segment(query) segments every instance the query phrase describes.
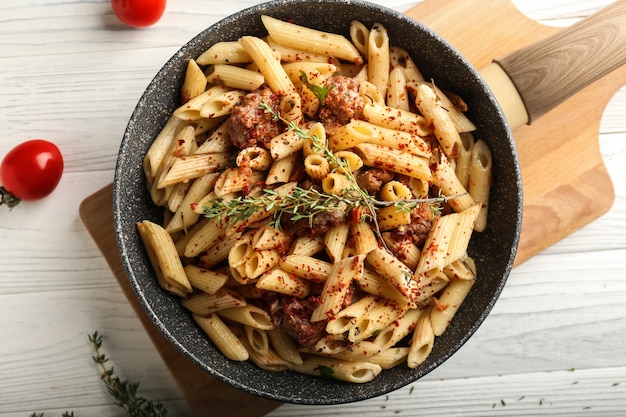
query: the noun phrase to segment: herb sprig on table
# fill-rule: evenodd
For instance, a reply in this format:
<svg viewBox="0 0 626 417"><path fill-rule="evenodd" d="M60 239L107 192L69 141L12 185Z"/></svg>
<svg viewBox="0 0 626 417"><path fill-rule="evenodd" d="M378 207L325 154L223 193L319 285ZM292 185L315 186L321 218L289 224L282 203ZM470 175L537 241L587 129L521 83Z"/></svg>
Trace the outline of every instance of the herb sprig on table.
<svg viewBox="0 0 626 417"><path fill-rule="evenodd" d="M146 399L138 394L139 383L123 380L114 374L114 367L108 368L107 363L109 359L101 350L103 340L98 331L93 331L95 332L87 337L92 346L94 353L92 359L101 371L101 378L105 384L108 392L114 400L114 404L122 409L131 417L165 417L168 415L165 407L159 402L153 402ZM74 417L74 412L70 412L66 411L61 417ZM29 417L44 417L44 413L34 413Z"/></svg>

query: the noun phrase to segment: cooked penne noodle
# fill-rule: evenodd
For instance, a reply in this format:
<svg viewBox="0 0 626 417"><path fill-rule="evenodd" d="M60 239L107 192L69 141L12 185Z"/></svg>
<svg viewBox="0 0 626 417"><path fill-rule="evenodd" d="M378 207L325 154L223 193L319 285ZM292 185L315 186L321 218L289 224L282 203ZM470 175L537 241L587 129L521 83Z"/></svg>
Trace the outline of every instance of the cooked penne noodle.
<svg viewBox="0 0 626 417"><path fill-rule="evenodd" d="M259 38L251 36L245 36L238 39L239 42L250 56L264 77L266 82L275 94L280 95L295 93L295 88L282 66L281 67L280 58L277 58L271 48L266 42Z"/></svg>
<svg viewBox="0 0 626 417"><path fill-rule="evenodd" d="M321 297L322 302L314 310L311 316L311 321L315 322L331 318L341 309L347 291L353 280L358 281L359 277L363 275L363 266L365 255L359 255L346 258L334 263L322 290Z"/></svg>
<svg viewBox="0 0 626 417"><path fill-rule="evenodd" d="M392 230L411 223L411 216L410 211L406 210L402 210L394 205L382 208L378 210L376 214L378 226L381 231L387 231Z"/></svg>
<svg viewBox="0 0 626 417"><path fill-rule="evenodd" d="M226 309L242 307L247 304L245 300L234 292L223 289L219 289L213 294L201 292L191 296L182 300L181 303L185 308L197 315L206 316L221 310Z"/></svg>
<svg viewBox="0 0 626 417"><path fill-rule="evenodd" d="M382 300L377 304L356 319L353 324L349 329L347 338L353 342L358 342L369 338L379 332L405 314L408 309L407 304L399 303L389 300Z"/></svg>
<svg viewBox="0 0 626 417"><path fill-rule="evenodd" d="M433 270L441 270L446 266L464 256L466 252L476 219L480 210L480 205L477 204L459 213L454 213L439 217L434 223L428 234L422 250L422 254L416 270L416 274L423 273Z"/></svg>
<svg viewBox="0 0 626 417"><path fill-rule="evenodd" d="M244 306L220 310L217 312L221 317L234 322L264 330L271 330L274 326L268 313L264 310L256 306L248 304Z"/></svg>
<svg viewBox="0 0 626 417"><path fill-rule="evenodd" d="M136 225L160 286L166 290L182 297L184 297L193 290L188 280L170 234L161 225L145 220Z"/></svg>
<svg viewBox="0 0 626 417"><path fill-rule="evenodd" d="M223 169L228 165L230 156L224 152L217 154L199 154L177 159L164 177L157 184L157 188L164 188L180 182L186 182Z"/></svg>
<svg viewBox="0 0 626 417"><path fill-rule="evenodd" d="M306 172L309 176L315 180L321 180L325 178L330 172L331 168L328 160L321 155L313 153L307 156L304 160L304 168Z"/></svg>
<svg viewBox="0 0 626 417"><path fill-rule="evenodd" d="M461 143L455 164L455 173L461 183L466 190L469 186L469 168L471 156L471 152L475 142L473 135L470 133L460 133Z"/></svg>
<svg viewBox="0 0 626 417"><path fill-rule="evenodd" d="M386 183L380 188L379 193L379 197L384 201L394 202L402 200L407 200L412 198L412 193L408 186L397 180L393 180Z"/></svg>
<svg viewBox="0 0 626 417"><path fill-rule="evenodd" d="M403 69L405 74L406 83L414 83L423 82L424 78L421 72L411 57L406 50L400 47L391 45L389 50L390 58L390 63L393 68L399 67Z"/></svg>
<svg viewBox="0 0 626 417"><path fill-rule="evenodd" d="M476 280L453 280L446 287L438 299L438 303L432 308L430 315L430 319L435 336L441 336L450 323L452 319L469 293Z"/></svg>
<svg viewBox="0 0 626 417"><path fill-rule="evenodd" d="M252 62L252 59L243 47L236 41L227 41L223 42L217 42L199 56L196 60L197 63L201 65L232 64L240 64Z"/></svg>
<svg viewBox="0 0 626 417"><path fill-rule="evenodd" d="M285 95L281 100L279 106L279 112L282 118L289 123L293 123L297 124L300 123L303 117L302 103L301 96L295 91Z"/></svg>
<svg viewBox="0 0 626 417"><path fill-rule="evenodd" d="M244 267L245 276L249 279L255 279L266 272L270 271L274 266L278 265L280 258L279 252L275 249L268 249L264 250L253 250L246 260Z"/></svg>
<svg viewBox="0 0 626 417"><path fill-rule="evenodd" d="M271 345L280 357L289 362L295 364L302 364L302 358L294 340L284 332L281 328L276 327L267 331L267 332Z"/></svg>
<svg viewBox="0 0 626 417"><path fill-rule="evenodd" d="M305 298L311 294L310 286L308 281L293 274L287 272L280 268L275 268L263 274L256 283L256 288L271 291L277 293L293 296L299 298Z"/></svg>
<svg viewBox="0 0 626 417"><path fill-rule="evenodd" d="M249 91L254 90L262 86L265 81L264 77L261 73L243 68L233 65L221 64L217 64L210 67L210 72L205 78L209 83L222 85L236 89L247 90Z"/></svg>
<svg viewBox="0 0 626 417"><path fill-rule="evenodd" d="M301 150L305 141L292 130L288 130L272 138L270 142L270 153L273 160L279 160L295 153Z"/></svg>
<svg viewBox="0 0 626 417"><path fill-rule="evenodd" d="M206 91L207 80L201 68L200 68L195 60L191 59L188 63L186 72L182 87L181 88L181 101L185 103Z"/></svg>
<svg viewBox="0 0 626 417"><path fill-rule="evenodd" d="M367 81L367 73L368 65L364 67L365 76L366 80L361 81L359 90L361 97L363 97L365 104L378 104L383 106L387 104L385 102L385 97L377 87L371 82Z"/></svg>
<svg viewBox="0 0 626 417"><path fill-rule="evenodd" d="M476 131L476 127L472 121L468 119L460 108L454 104L452 99L448 96L451 94L443 92L443 91L433 83L429 83L429 86L434 90L441 105L448 113L449 116L459 133L464 133ZM454 97L456 102L464 106L466 106L459 97L452 95L450 96Z"/></svg>
<svg viewBox="0 0 626 417"><path fill-rule="evenodd" d="M314 62L327 63L328 57L324 55L313 53L299 49L286 46L277 42L269 35L265 40L273 50L279 53L282 61L287 63L298 62Z"/></svg>
<svg viewBox="0 0 626 417"><path fill-rule="evenodd" d="M161 168L162 162L166 157L170 148L176 137L176 134L185 123L184 121L172 116L168 120L155 139L149 148L144 158L143 168L149 183L154 182L157 175Z"/></svg>
<svg viewBox="0 0 626 417"><path fill-rule="evenodd" d="M210 294L215 294L218 290L224 286L228 279L228 275L203 268L193 265L186 265L184 268L185 273L191 286L204 292Z"/></svg>
<svg viewBox="0 0 626 417"><path fill-rule="evenodd" d="M298 155L296 153L292 153L280 159L273 162L269 170L265 181L266 185L270 185L282 183L287 183L290 179L292 171L293 172Z"/></svg>
<svg viewBox="0 0 626 417"><path fill-rule="evenodd" d="M352 148L360 144L374 144L399 150L421 156L430 156L427 146L422 139L406 132L391 129L379 126L360 120L354 120L349 123L339 128L328 138L328 145L330 149L336 152Z"/></svg>
<svg viewBox="0 0 626 417"><path fill-rule="evenodd" d="M481 204L480 212L476 221L475 230L481 232L486 228L487 222L487 216L489 204L489 198L492 179L492 155L486 143L482 140L478 140L472 148L471 157L469 167L469 186L468 191L470 195L477 203Z"/></svg>
<svg viewBox="0 0 626 417"><path fill-rule="evenodd" d="M272 39L277 42L286 46L341 59L357 63L362 63L362 58L359 52L352 44L349 40L340 35L316 30L283 21L265 15L260 18Z"/></svg>
<svg viewBox="0 0 626 417"><path fill-rule="evenodd" d="M205 268L210 268L222 262L227 259L231 248L240 237L242 233L234 233L219 240L218 242L206 249L205 254L199 257L199 265Z"/></svg>
<svg viewBox="0 0 626 417"><path fill-rule="evenodd" d="M369 35L370 29L361 22L357 20L351 20L349 28L350 38L352 42L356 48L362 55L367 56L368 54L368 49Z"/></svg>
<svg viewBox="0 0 626 417"><path fill-rule="evenodd" d="M238 167L248 167L253 170L258 171L266 171L271 165L273 161L271 156L268 150L259 146L252 146L242 150L237 154L236 163Z"/></svg>
<svg viewBox="0 0 626 417"><path fill-rule="evenodd" d="M318 236L314 237L305 236L301 236L296 239L291 248L289 254L294 255L299 255L312 257L322 251L325 247L325 237Z"/></svg>
<svg viewBox="0 0 626 417"><path fill-rule="evenodd" d="M435 336L431 322L431 317L428 310L418 318L410 345L409 352L407 358L407 366L410 368L416 368L425 361L432 351Z"/></svg>
<svg viewBox="0 0 626 417"><path fill-rule="evenodd" d="M368 81L375 85L378 89L384 98L388 85L390 61L389 54L389 38L386 28L380 23L375 23L372 27L369 33L367 46L368 77Z"/></svg>
<svg viewBox="0 0 626 417"><path fill-rule="evenodd" d="M334 153L336 160L340 162L338 167L333 166L333 169L337 169L337 172L341 173L345 173L345 169L349 172L354 172L360 170L363 166L363 162L361 158L355 153L351 151L343 150L345 151L339 151Z"/></svg>
<svg viewBox="0 0 626 417"><path fill-rule="evenodd" d="M283 257L279 262L279 266L286 271L302 278L318 283L322 283L326 281L331 271L333 264L310 256L298 255L293 254Z"/></svg>
<svg viewBox="0 0 626 417"><path fill-rule="evenodd" d="M371 381L380 373L382 369L379 365L367 362L358 361L344 361L317 355L303 355L303 363L300 365L293 365L289 368L296 372L317 376L331 377L338 380L356 383L363 383Z"/></svg>
<svg viewBox="0 0 626 417"><path fill-rule="evenodd" d="M358 383L370 381L383 370L397 366L420 367L430 354L436 337L442 334L468 294L477 274L469 243L474 231L483 230L491 182L492 158L484 141L473 139L474 124L466 117L467 106L460 96L440 90L433 81L427 83L406 50L392 45L385 27L380 22L368 27L358 21L350 22L349 38L262 16L267 37L244 36L236 40L216 43L188 64L179 88L183 104L174 110L144 157L143 167L150 198L163 211L161 225L147 221L136 224L160 286L175 295L209 339L228 359L247 360L268 371L289 370ZM312 332L299 330L308 323Z"/></svg>
<svg viewBox="0 0 626 417"><path fill-rule="evenodd" d="M408 111L377 103L365 103L363 107L363 120L371 123L375 125L405 132L422 137L430 135L431 131L424 116ZM426 142L418 139L418 145L423 152L430 152L430 148Z"/></svg>
<svg viewBox="0 0 626 417"><path fill-rule="evenodd" d="M336 72L337 68L336 66L327 62L297 61L299 62L283 63L283 68L288 77L294 84L302 82L302 75L303 73L307 75L307 81L311 82L308 75L314 73L321 75L324 80Z"/></svg>
<svg viewBox="0 0 626 417"><path fill-rule="evenodd" d="M379 365L384 370L393 368L407 362L405 361L408 355L409 347L394 347L384 351L379 354L369 358L368 361L375 364Z"/></svg>
<svg viewBox="0 0 626 417"><path fill-rule="evenodd" d="M408 93L406 87L405 73L401 68L397 67L392 69L389 73L388 81L388 85L386 93L386 103L391 107L406 111L410 111L410 105Z"/></svg>
<svg viewBox="0 0 626 417"><path fill-rule="evenodd" d="M410 153L403 152L403 151L369 143L363 143L355 146L355 149L364 162L364 165L394 172L425 181L430 181L433 179L429 164L427 159Z"/></svg>
<svg viewBox="0 0 626 417"><path fill-rule="evenodd" d="M453 121L450 117L449 112L442 104L434 89L429 84L423 83L417 87L415 103L420 111L428 121L429 126L431 126L434 134L446 156L451 159L455 159L461 145L461 138Z"/></svg>
<svg viewBox="0 0 626 417"><path fill-rule="evenodd" d="M193 257L198 255L210 247L214 245L223 237L225 230L219 223L218 219L213 219L203 224L201 228L193 230L186 242L184 252L184 256L189 257Z"/></svg>
<svg viewBox="0 0 626 417"><path fill-rule="evenodd" d="M253 184L262 183L266 177L265 173L260 171L253 171L249 173L244 169L238 168L230 168L223 171L217 179L214 188L215 195L219 198L232 193L239 192L245 189L250 189Z"/></svg>
<svg viewBox="0 0 626 417"><path fill-rule="evenodd" d="M432 182L440 191L443 196L452 197L448 202L453 209L458 212L462 211L476 204L472 197L463 186L455 173L453 166L445 155L439 154L432 173Z"/></svg>
<svg viewBox="0 0 626 417"><path fill-rule="evenodd" d="M346 245L350 229L350 224L344 223L330 228L324 235L324 245L326 249L326 252L333 263L341 259Z"/></svg>
<svg viewBox="0 0 626 417"><path fill-rule="evenodd" d="M213 313L205 317L193 314L193 318L219 350L229 359L237 361L244 361L249 358L249 354L247 350L243 345L239 339L219 317Z"/></svg>
<svg viewBox="0 0 626 417"><path fill-rule="evenodd" d="M205 118L217 118L223 116L229 115L233 107L239 103L246 93L244 90L237 89L239 90L231 90L212 97L203 104L199 111L200 117Z"/></svg>
<svg viewBox="0 0 626 417"><path fill-rule="evenodd" d="M283 253L291 240L289 234L282 230L278 229L271 225L264 225L258 229L252 240L252 245L255 250L277 249Z"/></svg>
<svg viewBox="0 0 626 417"><path fill-rule="evenodd" d="M326 326L326 331L332 335L342 335L350 329L354 324L357 318L361 316L379 302L379 298L372 295L367 295L356 301L351 304L340 311L330 320L328 322Z"/></svg>
<svg viewBox="0 0 626 417"><path fill-rule="evenodd" d="M375 344L379 347L381 351L386 351L394 346L414 330L418 319L422 316L423 310L421 309L410 309L401 317L384 328L374 337L373 342Z"/></svg>
<svg viewBox="0 0 626 417"><path fill-rule="evenodd" d="M456 279L460 279L464 280L475 279L475 274L466 262L467 257L466 259L457 260L448 265L443 269L443 273L451 280Z"/></svg>
<svg viewBox="0 0 626 417"><path fill-rule="evenodd" d="M415 284L412 288L411 300L414 305L418 305L428 300L448 285L449 279L443 271L439 270L431 270L427 272L416 274L414 277Z"/></svg>
<svg viewBox="0 0 626 417"><path fill-rule="evenodd" d="M262 330L254 327L248 326L243 326L245 336L247 341L247 345L258 354L262 355L266 355L270 352L269 338L266 330Z"/></svg>
<svg viewBox="0 0 626 417"><path fill-rule="evenodd" d="M409 297L411 293L412 278L413 272L404 264L384 248L378 247L367 254L367 262L375 271L385 278L402 294L406 297Z"/></svg>
<svg viewBox="0 0 626 417"><path fill-rule="evenodd" d="M415 270L421 256L421 249L410 239L403 239L399 240L391 236L391 232L386 232L382 234L383 240L392 253L408 267L412 270Z"/></svg>

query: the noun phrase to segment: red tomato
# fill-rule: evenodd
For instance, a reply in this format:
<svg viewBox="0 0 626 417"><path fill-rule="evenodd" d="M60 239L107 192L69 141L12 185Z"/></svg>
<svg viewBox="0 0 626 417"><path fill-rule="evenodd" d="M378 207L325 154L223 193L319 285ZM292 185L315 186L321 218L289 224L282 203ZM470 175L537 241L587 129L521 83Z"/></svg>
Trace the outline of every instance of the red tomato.
<svg viewBox="0 0 626 417"><path fill-rule="evenodd" d="M46 197L55 189L61 178L64 164L62 155L56 145L45 140L39 139L33 139L22 143L11 150L4 158L0 164L0 181L2 185L0 189L1 204L5 203L10 206L16 205L19 200L36 200Z"/></svg>
<svg viewBox="0 0 626 417"><path fill-rule="evenodd" d="M111 0L112 9L118 18L124 23L130 26L137 27L146 27L154 24L160 19L164 12L166 4L166 0Z"/></svg>

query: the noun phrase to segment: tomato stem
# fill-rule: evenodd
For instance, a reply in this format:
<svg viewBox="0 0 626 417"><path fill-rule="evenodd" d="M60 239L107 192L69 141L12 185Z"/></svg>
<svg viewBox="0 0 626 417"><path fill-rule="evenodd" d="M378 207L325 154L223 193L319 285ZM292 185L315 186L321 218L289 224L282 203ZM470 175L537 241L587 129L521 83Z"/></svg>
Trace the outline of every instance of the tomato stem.
<svg viewBox="0 0 626 417"><path fill-rule="evenodd" d="M8 206L10 210L11 209L17 206L21 200L13 195L2 186L0 186L0 205L4 204Z"/></svg>

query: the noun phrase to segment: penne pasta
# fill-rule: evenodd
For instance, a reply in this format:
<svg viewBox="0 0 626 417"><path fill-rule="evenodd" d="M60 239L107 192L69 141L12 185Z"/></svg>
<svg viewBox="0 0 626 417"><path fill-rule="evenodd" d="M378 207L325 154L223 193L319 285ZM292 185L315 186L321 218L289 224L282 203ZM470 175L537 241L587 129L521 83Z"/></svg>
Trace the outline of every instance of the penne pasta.
<svg viewBox="0 0 626 417"><path fill-rule="evenodd" d="M322 303L315 308L311 316L311 321L314 322L332 318L340 309L350 284L354 280L358 280L363 273L363 266L365 255L359 255L346 258L334 264L324 284L321 295Z"/></svg>
<svg viewBox="0 0 626 417"><path fill-rule="evenodd" d="M140 236L146 248L147 253L156 275L160 286L166 290L183 297L192 291L191 285L188 280L177 252L173 241L171 237L164 228L155 223L145 220L137 224L137 226Z"/></svg>
<svg viewBox="0 0 626 417"><path fill-rule="evenodd" d="M478 275L469 243L474 231L485 229L493 164L491 153L483 140L474 140L475 125L465 116L467 106L460 97L425 82L416 64L404 49L394 46L384 25L351 21L348 38L265 16L260 19L268 34L215 43L194 60L189 61L179 88L183 104L173 111L146 154L142 163L150 198L163 213L160 225L146 220L136 224L160 287L180 298L180 303L220 352L234 361L249 360L262 369L278 372L288 370L356 383L369 382L383 370L398 366L421 367L466 298Z"/></svg>
<svg viewBox="0 0 626 417"><path fill-rule="evenodd" d="M280 58L277 58L269 45L261 39L253 36L245 36L239 39L239 42L247 53L249 54L261 73L265 78L265 82L268 84L275 94L283 95L295 93L295 88L282 66L281 67Z"/></svg>
<svg viewBox="0 0 626 417"><path fill-rule="evenodd" d="M382 96L385 96L388 85L390 61L389 54L389 38L386 28L380 23L375 23L372 27L369 33L367 47L367 57L368 67L367 69L368 81L375 85Z"/></svg>
<svg viewBox="0 0 626 417"><path fill-rule="evenodd" d="M264 15L262 21L269 34L273 40L283 45L327 56L334 57L357 63L362 63L362 58L358 50L343 36L311 29L306 27L283 21Z"/></svg>

